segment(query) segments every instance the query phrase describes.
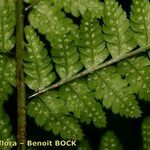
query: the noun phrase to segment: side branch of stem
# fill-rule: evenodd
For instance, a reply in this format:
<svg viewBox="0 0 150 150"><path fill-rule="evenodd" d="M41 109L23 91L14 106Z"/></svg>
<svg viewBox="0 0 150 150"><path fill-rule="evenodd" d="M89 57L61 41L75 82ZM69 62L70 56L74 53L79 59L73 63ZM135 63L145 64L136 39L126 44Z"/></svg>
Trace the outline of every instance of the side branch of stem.
<svg viewBox="0 0 150 150"><path fill-rule="evenodd" d="M87 69L77 74L70 77L65 78L54 84L49 86L50 87L48 87L33 94L28 97L28 99L30 99L34 97L44 93L50 90L52 90L56 88L61 86L62 85L74 80L78 79L95 71L98 70L102 69L113 64L125 59L127 59L134 56L146 51L150 49L150 45L146 45L148 46L142 47L136 50L123 55L121 55L115 58L105 62L104 63L97 66L93 68Z"/></svg>

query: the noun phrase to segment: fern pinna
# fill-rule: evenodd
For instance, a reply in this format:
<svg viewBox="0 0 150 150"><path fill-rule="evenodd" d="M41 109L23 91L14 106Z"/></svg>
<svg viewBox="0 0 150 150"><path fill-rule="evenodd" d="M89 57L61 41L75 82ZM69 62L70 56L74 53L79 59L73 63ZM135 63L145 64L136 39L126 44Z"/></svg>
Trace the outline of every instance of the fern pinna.
<svg viewBox="0 0 150 150"><path fill-rule="evenodd" d="M3 108L3 107L5 100L8 100L8 96L13 93L13 86L16 86L16 68L15 59L13 58L9 58L9 54L10 54L15 45L15 38L13 34L14 32L14 28L16 23L15 14L15 4L13 0L8 0L4 1L0 1L0 139L4 141L14 141L15 139L14 135L12 133L12 128L9 117L5 112ZM11 146L7 147L2 148L5 150L7 150L11 149Z"/></svg>
<svg viewBox="0 0 150 150"><path fill-rule="evenodd" d="M107 108L115 114L129 118L138 118L142 115L142 111L139 105L139 101L143 101L150 102L150 77L149 79L150 69L149 51L150 45L150 4L148 0L132 0L130 15L128 17L117 0L104 0L104 3L97 0L80 0L76 1L72 0L24 0L25 5L29 5L29 9L25 9L26 21L24 27L24 41L23 60L25 79L25 83L28 89L36 93L30 96L27 102L27 114L35 119L36 124L40 126L47 131L51 131L56 135L60 134L61 137L65 139L82 140L84 136L84 131L80 124L92 124L99 128L103 128L107 126ZM15 1L11 0L2 0L0 3L0 93L0 110L2 110L2 115L0 115L0 130L8 131L7 137L1 136L2 139L11 138L15 138L11 133L11 129L8 117L3 109L4 102L13 91L13 89L16 85L16 61L12 57L14 54L15 40L15 36L14 32L16 24L15 11ZM112 149L117 149L116 145L119 143L113 132L109 132L104 135L99 149L108 149L107 145L112 146ZM118 145L118 150L123 148ZM144 140L146 147L148 142ZM85 146L83 140L83 150Z"/></svg>

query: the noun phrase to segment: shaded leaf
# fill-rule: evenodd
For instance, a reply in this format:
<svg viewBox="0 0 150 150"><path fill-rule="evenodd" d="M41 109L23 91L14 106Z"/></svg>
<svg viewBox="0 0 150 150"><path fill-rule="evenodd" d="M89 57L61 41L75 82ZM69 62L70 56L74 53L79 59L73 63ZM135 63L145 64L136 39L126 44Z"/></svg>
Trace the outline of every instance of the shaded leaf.
<svg viewBox="0 0 150 150"><path fill-rule="evenodd" d="M128 88L128 83L123 79L122 79L120 74L118 73L117 72L115 67L110 67L103 69L92 74L88 76L88 84L90 89L95 91L95 97L100 100L101 100L104 107L112 109L113 113L118 113L122 116L124 115L127 117L136 117L136 118L141 116L141 112L139 108L138 103L135 99L135 96L131 93L133 93L132 88L131 90L129 86Z"/></svg>

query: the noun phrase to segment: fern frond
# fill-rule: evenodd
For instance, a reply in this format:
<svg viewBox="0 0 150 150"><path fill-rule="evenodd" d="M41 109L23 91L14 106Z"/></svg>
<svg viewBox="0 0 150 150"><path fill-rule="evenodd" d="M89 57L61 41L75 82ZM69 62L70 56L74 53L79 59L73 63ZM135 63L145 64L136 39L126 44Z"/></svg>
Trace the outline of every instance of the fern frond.
<svg viewBox="0 0 150 150"><path fill-rule="evenodd" d="M60 77L62 78L70 76L76 73L81 70L82 66L81 62L79 60L79 54L77 50L76 41L78 34L77 26L73 24L71 19L65 18L65 14L59 11L58 11L56 7L54 6L49 6L50 4L48 5L46 0L44 0L39 3L31 12L29 16L29 20L31 24L33 27L38 29L40 33L45 34L46 34L46 38L50 41L52 48L52 53L54 63L55 61L56 66L56 70ZM41 20L43 21L41 23L40 19ZM55 18L53 19L50 18Z"/></svg>
<svg viewBox="0 0 150 150"><path fill-rule="evenodd" d="M15 4L14 0L1 0L0 3L0 52L7 52L9 51L14 47L15 43L15 39L13 35L14 31L15 21Z"/></svg>
<svg viewBox="0 0 150 150"><path fill-rule="evenodd" d="M103 31L105 34L104 33L104 38L107 42L107 46L108 50L112 56L114 58L120 55L122 55L132 50L136 45L135 41L133 39L133 33L129 27L129 22L125 13L122 9L121 6L118 6L118 2L117 2L114 0L105 0L104 13L103 21L104 21Z"/></svg>
<svg viewBox="0 0 150 150"><path fill-rule="evenodd" d="M67 13L70 13L71 12L73 16L77 17L81 14L82 15L84 15L86 11L87 11L91 12L93 17L97 17L100 18L103 14L103 3L99 2L99 0L75 0L77 1L73 0L61 0L63 1L63 5L64 9Z"/></svg>
<svg viewBox="0 0 150 150"><path fill-rule="evenodd" d="M88 125L92 120L94 124L94 125L98 127L105 127L106 125L106 119L105 114L102 109L101 105L95 101L94 96L94 94L88 89L86 81L81 79L82 80L75 81L65 85L60 88L60 97L66 101L66 106L68 107L69 111L73 112L76 118L78 118L82 121L80 122L86 122Z"/></svg>
<svg viewBox="0 0 150 150"><path fill-rule="evenodd" d="M0 94L1 92L0 97L0 101L6 100L8 99L8 95L11 94L12 94L13 90L12 91L12 86L15 86L16 84L16 77L15 79L16 73L15 60L13 59L8 58L4 56L1 56L0 54Z"/></svg>
<svg viewBox="0 0 150 150"><path fill-rule="evenodd" d="M139 57L134 57L130 59L125 60L119 63L118 68L119 72L124 76L125 76L125 78L130 85L130 86L133 90L136 94L137 92L140 99L142 99L147 100L145 101L150 101L150 76L149 78L150 72L150 63L149 59L145 56L137 56Z"/></svg>
<svg viewBox="0 0 150 150"><path fill-rule="evenodd" d="M91 148L89 141L87 139L83 139L79 145L77 149L78 150L92 150L92 146Z"/></svg>
<svg viewBox="0 0 150 150"><path fill-rule="evenodd" d="M96 98L101 100L103 105L107 108L111 108L113 112L114 113L118 113L122 116L124 115L127 117L139 117L141 114L141 112L139 108L138 103L135 99L134 94L133 96L132 92L128 86L127 87L128 83L123 79L122 79L120 74L118 73L117 72L115 67L110 67L106 68L96 72L95 73L88 76L88 84L90 89L95 91L95 96Z"/></svg>
<svg viewBox="0 0 150 150"><path fill-rule="evenodd" d="M149 0L133 0L133 4L131 8L132 10L131 16L130 16L132 23L131 21L131 26L132 28L135 32L135 38L140 46L144 46L150 44L150 4Z"/></svg>
<svg viewBox="0 0 150 150"><path fill-rule="evenodd" d="M26 49L27 49L24 55L24 59L25 61L24 66L24 70L27 75L25 80L26 84L32 89L35 90L39 90L49 85L54 81L55 77L54 71L53 73L52 71L53 67L51 63L51 59L47 56L48 54L46 49L44 49L44 44L42 43L37 35L31 27L27 26L25 28L26 37L28 44L26 45Z"/></svg>
<svg viewBox="0 0 150 150"><path fill-rule="evenodd" d="M83 17L82 22L80 28L80 33L78 45L79 45L80 55L82 62L86 68L90 68L98 65L104 61L107 58L108 54L107 50L105 48L105 43L102 36L102 33L100 25L97 19L92 17L90 13L88 11Z"/></svg>
<svg viewBox="0 0 150 150"><path fill-rule="evenodd" d="M13 134L12 133L12 127L10 123L10 121L8 117L5 113L3 109L2 110L2 106L0 106L1 107L0 110L0 140L4 141L5 142L10 142L15 141L15 138ZM13 147L9 146L4 146L0 148L3 150L9 150Z"/></svg>
<svg viewBox="0 0 150 150"><path fill-rule="evenodd" d="M143 145L143 150L150 150L150 116L146 117L145 117L142 123L142 131Z"/></svg>
<svg viewBox="0 0 150 150"><path fill-rule="evenodd" d="M110 150L122 150L123 149L121 144L120 143L119 139L118 139L114 133L115 132L109 131L107 131L102 137L102 138L100 142L99 150L107 150L105 149Z"/></svg>
<svg viewBox="0 0 150 150"><path fill-rule="evenodd" d="M39 125L44 127L44 129L48 131L52 130L53 133L57 135L57 134L61 133L60 134L64 139L68 139L81 140L83 137L82 131L76 119L69 115L68 110L65 105L65 101L64 101L59 98L59 94L56 92L51 91L51 92L45 94L32 101L28 104L28 113L30 116L35 118L35 122Z"/></svg>

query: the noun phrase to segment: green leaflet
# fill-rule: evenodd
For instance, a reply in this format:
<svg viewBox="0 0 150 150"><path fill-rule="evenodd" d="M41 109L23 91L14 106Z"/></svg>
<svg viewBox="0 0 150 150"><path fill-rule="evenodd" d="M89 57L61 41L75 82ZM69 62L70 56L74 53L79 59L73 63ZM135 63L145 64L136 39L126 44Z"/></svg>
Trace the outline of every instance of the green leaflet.
<svg viewBox="0 0 150 150"><path fill-rule="evenodd" d="M24 66L24 70L27 75L26 76L25 82L30 88L34 90L38 90L42 89L47 86L51 84L54 80L55 79L55 75L52 71L53 68L51 63L51 59L47 56L48 54L46 49L44 49L44 44L42 43L37 35L31 27L27 26L26 26L25 30L26 36L28 43L26 46L26 50L27 49L24 55L24 59L25 61Z"/></svg>
<svg viewBox="0 0 150 150"><path fill-rule="evenodd" d="M33 27L38 29L40 33L45 34L46 34L46 38L51 42L56 37L53 35L61 35L65 34L65 35L70 32L73 34L75 34L75 30L78 28L76 26L72 24L72 20L65 18L65 14L58 9L54 4L54 6L50 5L53 4L49 1L47 0L43 0L38 3L38 4L34 6L34 10L33 8L29 15L29 20L31 24ZM42 23L41 21L42 19Z"/></svg>
<svg viewBox="0 0 150 150"><path fill-rule="evenodd" d="M134 57L130 59L125 60L119 63L118 68L119 72L124 76L125 76L125 78L130 85L130 86L135 93L138 93L139 98L142 99L147 100L145 101L150 101L150 76L149 78L150 72L150 62L148 58L144 56L137 56L139 57Z"/></svg>
<svg viewBox="0 0 150 150"><path fill-rule="evenodd" d="M55 62L56 66L56 70L60 77L63 78L70 76L76 73L81 70L82 66L81 62L79 60L79 54L77 50L76 41L78 36L78 32L77 27L76 25L72 23L72 20L65 18L64 13L60 12L56 6L51 6L50 2L44 0L40 2L39 2L31 12L29 16L29 20L31 24L33 27L38 29L40 33L45 34L46 34L46 38L50 41L52 48L52 52L53 61ZM41 20L43 21L41 23L40 19ZM50 19L53 18L55 19Z"/></svg>
<svg viewBox="0 0 150 150"><path fill-rule="evenodd" d="M100 142L99 150L122 150L123 149L121 144L120 143L118 139L114 133L115 132L109 131L107 131L102 137L102 138Z"/></svg>
<svg viewBox="0 0 150 150"><path fill-rule="evenodd" d="M15 141L14 135L12 133L12 127L10 123L10 121L8 117L5 113L1 105L0 104L1 109L0 107L0 140L5 141L3 142L7 142L11 141L9 142ZM2 146L4 147L0 149L5 150L9 150L12 148L8 146Z"/></svg>
<svg viewBox="0 0 150 150"><path fill-rule="evenodd" d="M60 88L60 97L66 101L66 106L68 107L69 111L74 112L75 117L80 119L81 121L82 122L86 122L88 125L92 120L94 124L94 125L98 127L105 127L106 125L106 119L105 114L102 109L101 105L95 101L94 94L88 89L86 81L81 79L82 80L75 81L65 85Z"/></svg>
<svg viewBox="0 0 150 150"><path fill-rule="evenodd" d="M58 134L60 132L61 137L65 139L74 140L82 140L83 136L83 134L79 124L78 125L78 121L72 116L71 115L67 116L57 116L59 117L49 116L51 117L45 125L44 127L46 131L52 130L54 134Z"/></svg>
<svg viewBox="0 0 150 150"><path fill-rule="evenodd" d="M127 117L139 117L141 114L141 112L139 108L138 103L135 99L134 95L132 94L132 90L130 90L130 87L126 86L129 84L123 79L121 79L121 75L118 73L117 72L115 67L109 67L104 69L103 69L92 74L88 76L88 82L89 88L95 91L95 96L96 98L101 100L104 107L105 106L107 108L111 108L113 112L114 113L118 113L122 116L124 115Z"/></svg>
<svg viewBox="0 0 150 150"><path fill-rule="evenodd" d="M53 46L52 51L53 60L56 64L56 70L60 77L63 79L63 78L71 76L75 74L82 69L82 64L79 60L79 53L77 51L77 47L75 43L74 38L71 33L66 34L68 35L61 35L56 37L55 41L56 47Z"/></svg>
<svg viewBox="0 0 150 150"><path fill-rule="evenodd" d="M84 15L86 11L87 11L91 12L93 17L97 17L100 18L103 14L103 3L99 2L99 0L62 0L63 2L63 6L65 11L67 12L71 12L73 16L77 17L81 14L82 15Z"/></svg>
<svg viewBox="0 0 150 150"><path fill-rule="evenodd" d="M81 140L83 137L82 131L76 119L69 115L68 110L65 105L65 101L64 101L59 98L59 94L56 92L51 91L51 92L45 94L36 99L35 99L28 104L28 113L30 116L35 118L35 122L39 125L44 127L44 129L48 131L52 130L52 132L56 135L60 133L60 134L64 139L68 139Z"/></svg>
<svg viewBox="0 0 150 150"><path fill-rule="evenodd" d="M91 148L89 141L87 139L83 139L79 145L77 149L78 150L92 150L92 146Z"/></svg>
<svg viewBox="0 0 150 150"><path fill-rule="evenodd" d="M143 150L150 150L150 116L146 117L145 117L142 123L142 131L143 145Z"/></svg>
<svg viewBox="0 0 150 150"><path fill-rule="evenodd" d="M15 5L14 0L1 0L0 3L0 52L7 52L9 51L14 47L15 43L15 39L13 35L14 31L15 21Z"/></svg>
<svg viewBox="0 0 150 150"><path fill-rule="evenodd" d="M102 36L102 33L100 25L97 19L92 17L90 13L88 11L83 17L83 19L80 28L80 34L78 43L79 47L80 55L82 62L86 68L90 68L98 65L103 62L107 58L108 54L107 50L105 48L105 43Z"/></svg>
<svg viewBox="0 0 150 150"><path fill-rule="evenodd" d="M122 55L132 50L136 45L134 40L133 39L133 33L129 27L129 22L125 13L122 9L121 6L118 6L118 2L117 2L114 0L105 0L104 15L103 19L104 23L103 29L105 42L106 40L107 42L107 46L108 50L112 56L114 58L120 55Z"/></svg>
<svg viewBox="0 0 150 150"><path fill-rule="evenodd" d="M4 56L0 55L0 101L6 100L8 99L8 95L11 94L12 94L13 90L12 91L12 86L15 86L16 84L16 77L15 79L16 73L15 63L14 59L11 59Z"/></svg>
<svg viewBox="0 0 150 150"><path fill-rule="evenodd" d="M132 8L132 12L130 17L132 22L131 21L131 26L132 28L135 32L135 38L140 46L144 46L150 44L150 4L149 0L133 0L133 4L131 8Z"/></svg>

